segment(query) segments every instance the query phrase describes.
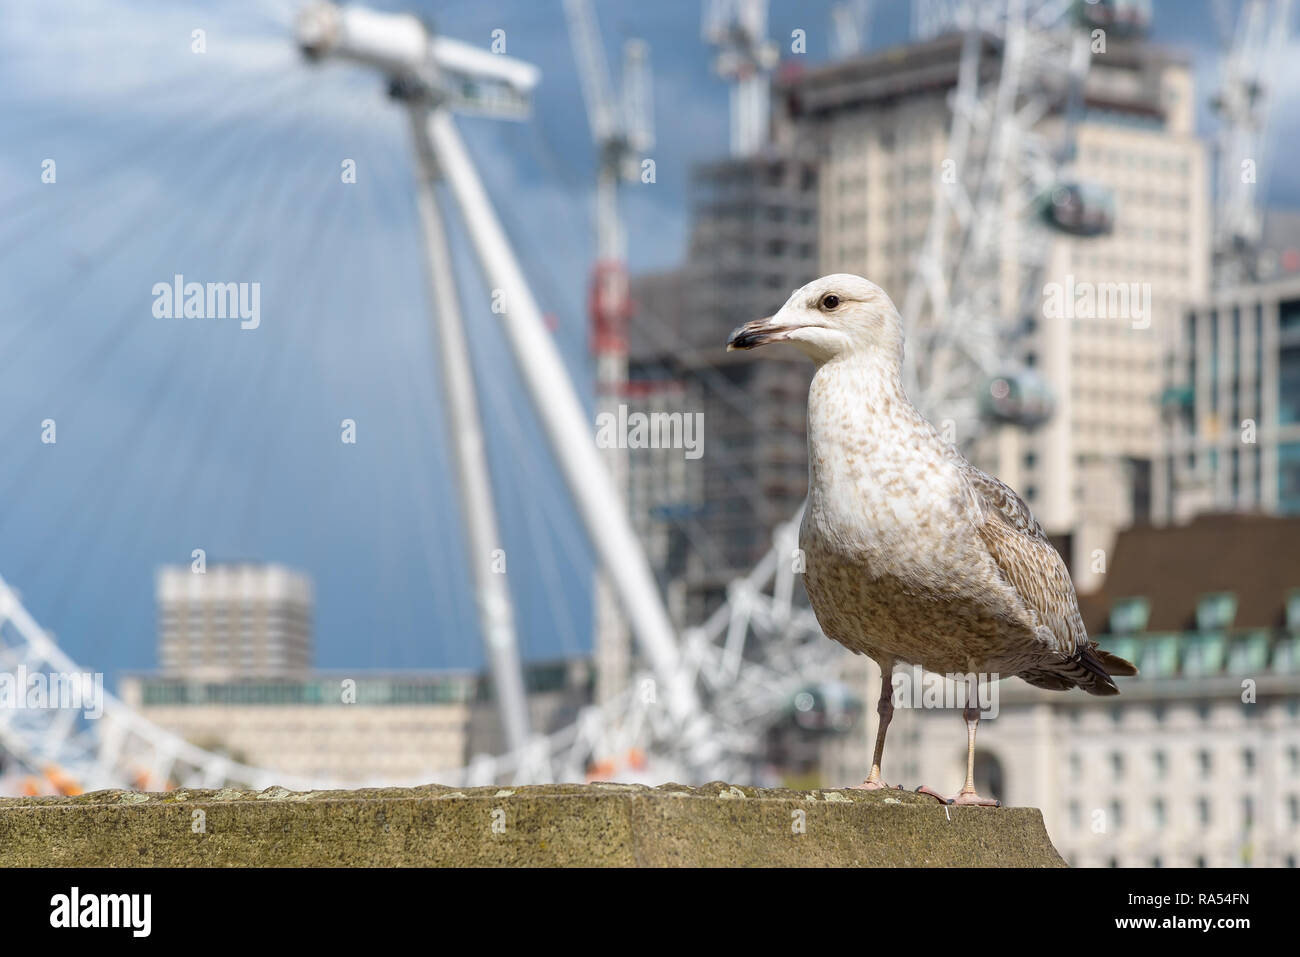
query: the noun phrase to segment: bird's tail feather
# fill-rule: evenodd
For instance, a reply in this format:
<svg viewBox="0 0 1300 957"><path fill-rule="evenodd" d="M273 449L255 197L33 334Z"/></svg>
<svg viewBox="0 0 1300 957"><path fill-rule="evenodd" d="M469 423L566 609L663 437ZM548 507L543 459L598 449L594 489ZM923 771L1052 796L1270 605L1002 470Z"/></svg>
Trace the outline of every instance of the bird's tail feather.
<svg viewBox="0 0 1300 957"><path fill-rule="evenodd" d="M1076 655L1049 670L1034 671L1021 673L1020 677L1031 685L1051 690L1067 690L1077 686L1090 694L1105 696L1119 694L1119 690L1111 676L1131 676L1137 674L1137 668L1126 660L1092 646L1087 646Z"/></svg>
<svg viewBox="0 0 1300 957"><path fill-rule="evenodd" d="M1136 676L1139 672L1135 665L1123 658L1100 649L1091 649L1094 656L1109 675L1114 676Z"/></svg>
<svg viewBox="0 0 1300 957"><path fill-rule="evenodd" d="M1086 646L1076 655L1075 660L1085 673L1082 680L1076 679L1076 684L1090 694L1099 695L1111 695L1119 693L1119 689L1097 655L1097 648Z"/></svg>

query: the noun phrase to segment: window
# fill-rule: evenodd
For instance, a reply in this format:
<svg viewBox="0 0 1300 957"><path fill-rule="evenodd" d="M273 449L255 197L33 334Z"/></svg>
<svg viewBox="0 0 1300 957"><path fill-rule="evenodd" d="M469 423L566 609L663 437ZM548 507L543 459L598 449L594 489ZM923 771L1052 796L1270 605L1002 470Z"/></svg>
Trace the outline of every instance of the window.
<svg viewBox="0 0 1300 957"><path fill-rule="evenodd" d="M1294 514L1300 511L1300 442L1278 443L1278 506L1280 511L1287 514ZM1300 421L1300 349L1297 349L1297 378L1296 417L1294 421Z"/></svg>
<svg viewBox="0 0 1300 957"><path fill-rule="evenodd" d="M1155 770L1155 774L1158 779L1162 779L1166 777L1167 773L1167 755L1162 751L1157 751L1153 753L1153 762Z"/></svg>
<svg viewBox="0 0 1300 957"><path fill-rule="evenodd" d="M1201 825L1209 825L1211 822L1211 807L1209 799L1205 797L1199 797L1197 800L1197 809L1198 819Z"/></svg>
<svg viewBox="0 0 1300 957"><path fill-rule="evenodd" d="M1236 594L1229 592L1218 592L1204 595L1199 599L1196 615L1198 629L1202 631L1212 631L1231 628L1238 608Z"/></svg>
<svg viewBox="0 0 1300 957"><path fill-rule="evenodd" d="M1184 639L1183 674L1189 676L1201 676L1219 673L1223 668L1227 651L1227 640L1224 631L1216 629L1188 636Z"/></svg>
<svg viewBox="0 0 1300 957"><path fill-rule="evenodd" d="M1294 345L1289 342L1279 348L1278 359L1279 383L1279 419L1284 424L1300 421L1300 345Z"/></svg>
<svg viewBox="0 0 1300 957"><path fill-rule="evenodd" d="M1300 588L1295 588L1288 593L1286 601L1286 621L1288 629L1294 631L1300 630Z"/></svg>
<svg viewBox="0 0 1300 957"><path fill-rule="evenodd" d="M1110 629L1112 633L1121 634L1140 632L1146 629L1149 618L1150 604L1146 597L1127 597L1114 600L1110 612Z"/></svg>
<svg viewBox="0 0 1300 957"><path fill-rule="evenodd" d="M1300 300L1287 300L1279 303L1279 332L1285 332L1295 329L1300 329Z"/></svg>
<svg viewBox="0 0 1300 957"><path fill-rule="evenodd" d="M1152 800L1151 809L1151 824L1154 829L1161 829L1165 827L1167 819L1166 808L1164 801L1159 798Z"/></svg>

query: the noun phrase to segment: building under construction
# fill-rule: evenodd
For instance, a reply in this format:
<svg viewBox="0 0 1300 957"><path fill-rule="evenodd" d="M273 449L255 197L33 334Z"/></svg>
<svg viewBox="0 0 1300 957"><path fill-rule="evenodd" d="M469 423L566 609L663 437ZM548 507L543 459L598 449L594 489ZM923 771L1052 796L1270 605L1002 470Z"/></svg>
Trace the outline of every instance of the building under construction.
<svg viewBox="0 0 1300 957"><path fill-rule="evenodd" d="M660 571L680 597L673 611L698 622L725 597L726 584L753 566L770 545L774 528L792 517L805 496L807 481L805 414L808 366L793 353L784 361L756 362L743 353L724 352L727 335L736 325L778 310L793 290L818 276L817 221L817 164L812 156L769 148L759 154L697 165L692 174L691 204L693 220L685 266L670 273L636 277L632 289L638 312L629 334L629 383L645 403L669 393L680 408L704 413L704 458L685 465L685 479L673 480L667 470L684 468L659 450L632 453L632 506L653 559L678 556Z"/></svg>

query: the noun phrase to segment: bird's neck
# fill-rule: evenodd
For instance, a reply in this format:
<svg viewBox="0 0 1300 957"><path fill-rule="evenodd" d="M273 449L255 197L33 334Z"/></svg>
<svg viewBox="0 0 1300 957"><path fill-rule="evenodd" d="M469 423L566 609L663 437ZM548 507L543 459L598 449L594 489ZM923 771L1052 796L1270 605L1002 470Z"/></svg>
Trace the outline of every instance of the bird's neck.
<svg viewBox="0 0 1300 957"><path fill-rule="evenodd" d="M877 351L863 351L836 356L818 367L811 385L809 399L810 421L814 412L825 413L835 420L858 423L875 416L913 410L903 390L901 363L896 357Z"/></svg>
<svg viewBox="0 0 1300 957"><path fill-rule="evenodd" d="M901 436L912 434L923 425L923 419L904 394L900 365L881 355L864 354L839 357L819 366L810 386L808 409L808 441L810 461L810 480L814 487L821 481L835 479L834 472L868 466L879 450L898 446Z"/></svg>

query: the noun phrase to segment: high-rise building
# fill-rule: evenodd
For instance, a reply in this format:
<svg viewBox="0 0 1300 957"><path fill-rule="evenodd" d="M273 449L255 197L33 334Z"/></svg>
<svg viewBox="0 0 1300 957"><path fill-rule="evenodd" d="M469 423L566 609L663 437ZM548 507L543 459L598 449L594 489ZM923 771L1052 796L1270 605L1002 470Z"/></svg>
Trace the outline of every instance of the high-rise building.
<svg viewBox="0 0 1300 957"><path fill-rule="evenodd" d="M1094 586L1117 529L1148 516L1150 467L1159 450L1160 355L1165 328L1208 289L1209 215L1205 148L1195 134L1192 71L1186 59L1139 40L1111 39L1105 52L1093 53L1074 130L1075 156L1071 177L1114 198L1114 227L1107 236L1051 232L1044 258L1042 297L1014 346L1019 361L1041 374L1055 395L1055 415L1035 430L1001 427L976 447L976 461L1017 489L1061 546L1081 587ZM927 232L936 182L949 152L950 96L957 83L962 36L952 35L787 76L780 85L777 141L814 144L820 157L820 273L849 272L868 276L901 301ZM1062 131L1064 104L1052 100L1035 128L1051 139ZM983 41L981 69L996 71L1001 48L990 36ZM1025 268L1015 261L1004 261L1003 272Z"/></svg>
<svg viewBox="0 0 1300 957"><path fill-rule="evenodd" d="M215 678L288 675L307 671L311 667L313 590L309 578L280 564L240 563L210 563L202 572L183 566L160 568L156 580L160 664L164 674Z"/></svg>
<svg viewBox="0 0 1300 957"><path fill-rule="evenodd" d="M1154 470L1153 495L1155 518L1163 522L1185 522L1199 512L1240 510L1300 514L1300 278L1290 278L1220 290L1186 312L1173 332L1164 402L1164 448Z"/></svg>

